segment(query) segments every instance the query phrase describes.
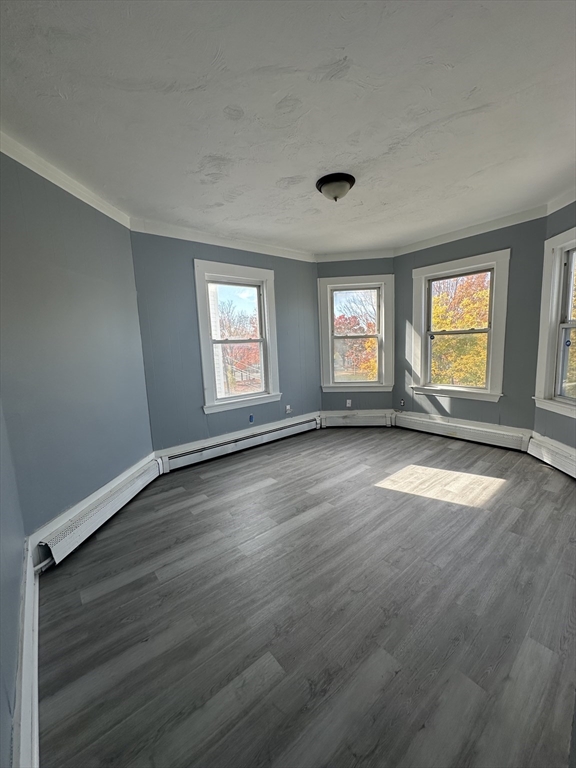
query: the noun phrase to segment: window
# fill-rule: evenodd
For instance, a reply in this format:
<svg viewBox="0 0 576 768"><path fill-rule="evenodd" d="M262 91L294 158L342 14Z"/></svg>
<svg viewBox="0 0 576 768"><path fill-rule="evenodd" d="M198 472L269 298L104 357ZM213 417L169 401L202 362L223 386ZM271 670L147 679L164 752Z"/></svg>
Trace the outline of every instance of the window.
<svg viewBox="0 0 576 768"><path fill-rule="evenodd" d="M379 276L334 278L319 278L320 327L322 351L322 385L324 391L391 391L393 384L393 275Z"/></svg>
<svg viewBox="0 0 576 768"><path fill-rule="evenodd" d="M195 260L196 287L205 396L204 410L208 413L273 401L280 399L276 345L274 306L274 271Z"/></svg>
<svg viewBox="0 0 576 768"><path fill-rule="evenodd" d="M576 229L572 229L548 240L545 245L537 370L535 399L536 407L576 418Z"/></svg>
<svg viewBox="0 0 576 768"><path fill-rule="evenodd" d="M559 335L558 363L556 385L556 394L561 397L569 398L576 401L576 250L573 249L564 253L561 317L560 315Z"/></svg>
<svg viewBox="0 0 576 768"><path fill-rule="evenodd" d="M428 381L434 385L441 385L481 388L485 388L487 380L488 352L490 341L490 309L492 289L492 269L471 274L428 280L428 356Z"/></svg>
<svg viewBox="0 0 576 768"><path fill-rule="evenodd" d="M460 397L496 401L502 396L502 385L509 251L508 250L413 270L414 289L412 349L413 389L418 394Z"/></svg>

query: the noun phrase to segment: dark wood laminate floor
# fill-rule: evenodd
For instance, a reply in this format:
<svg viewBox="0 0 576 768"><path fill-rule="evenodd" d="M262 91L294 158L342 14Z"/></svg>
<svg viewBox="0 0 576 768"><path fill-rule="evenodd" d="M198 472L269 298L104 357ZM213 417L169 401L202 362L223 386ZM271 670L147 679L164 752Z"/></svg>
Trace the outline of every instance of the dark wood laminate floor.
<svg viewBox="0 0 576 768"><path fill-rule="evenodd" d="M280 766L477 767L562 768L567 767L575 688L575 481L525 454L398 429L345 429L315 431L160 477L68 559L42 576L40 595L40 687L41 763L44 768L112 766L126 768Z"/></svg>

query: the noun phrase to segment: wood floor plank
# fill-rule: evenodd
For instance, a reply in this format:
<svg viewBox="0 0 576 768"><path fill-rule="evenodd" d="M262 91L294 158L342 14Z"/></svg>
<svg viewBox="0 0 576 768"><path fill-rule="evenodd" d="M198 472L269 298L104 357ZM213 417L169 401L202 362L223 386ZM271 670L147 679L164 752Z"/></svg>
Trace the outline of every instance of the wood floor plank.
<svg viewBox="0 0 576 768"><path fill-rule="evenodd" d="M276 765L381 768L440 766L448 768L567 768L576 681L575 545L576 483L524 453L398 429L347 428L314 431L170 473L158 478L58 567L48 570L41 578L39 655L41 754L42 768L175 768L253 768Z"/></svg>
<svg viewBox="0 0 576 768"><path fill-rule="evenodd" d="M400 669L398 662L381 648L376 648L358 669L351 681L339 691L295 741L293 745L273 763L273 768L291 768L296 765L305 768L315 768L330 762L330 757L350 731L354 729L356 724L361 722L370 706Z"/></svg>
<svg viewBox="0 0 576 768"><path fill-rule="evenodd" d="M432 714L418 731L405 755L398 764L398 768L441 768L458 765L458 759L469 737L472 726L487 698L486 692L457 670L440 696Z"/></svg>
<svg viewBox="0 0 576 768"><path fill-rule="evenodd" d="M504 682L501 693L491 710L485 727L474 749L470 764L476 768L499 768L503 765L520 768L530 764L530 759L542 731L547 695L559 661L557 655L528 636L522 646L510 673L509 679Z"/></svg>
<svg viewBox="0 0 576 768"><path fill-rule="evenodd" d="M147 764L152 768L169 765L175 768L188 766L193 758L208 744L220 736L223 729L232 725L234 721L256 702L285 675L284 671L272 655L269 651L209 700L202 707L180 722L176 723L159 738L152 752L149 756ZM134 768L146 765L140 758Z"/></svg>

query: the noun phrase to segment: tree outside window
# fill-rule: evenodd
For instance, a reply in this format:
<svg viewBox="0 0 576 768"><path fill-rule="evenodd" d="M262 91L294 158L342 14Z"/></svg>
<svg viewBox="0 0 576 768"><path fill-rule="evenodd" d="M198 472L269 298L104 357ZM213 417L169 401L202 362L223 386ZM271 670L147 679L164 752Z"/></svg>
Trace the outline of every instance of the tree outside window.
<svg viewBox="0 0 576 768"><path fill-rule="evenodd" d="M429 320L428 327L429 351L429 380L431 384L438 385L480 388L486 387L488 354L489 355L492 270L440 279L429 280Z"/></svg>

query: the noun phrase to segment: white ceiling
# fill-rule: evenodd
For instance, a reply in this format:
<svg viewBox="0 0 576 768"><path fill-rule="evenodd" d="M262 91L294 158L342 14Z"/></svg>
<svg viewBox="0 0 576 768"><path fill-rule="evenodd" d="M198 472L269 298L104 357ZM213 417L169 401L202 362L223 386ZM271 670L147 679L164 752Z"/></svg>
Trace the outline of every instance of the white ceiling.
<svg viewBox="0 0 576 768"><path fill-rule="evenodd" d="M3 0L2 6L2 130L131 216L203 231L215 235L310 252L343 252L397 247L541 205L574 185L575 139L576 4L570 0L412 0L364 2L360 0L209 0L205 2ZM344 200L332 204L314 189L320 175L340 170L355 174L358 183Z"/></svg>

